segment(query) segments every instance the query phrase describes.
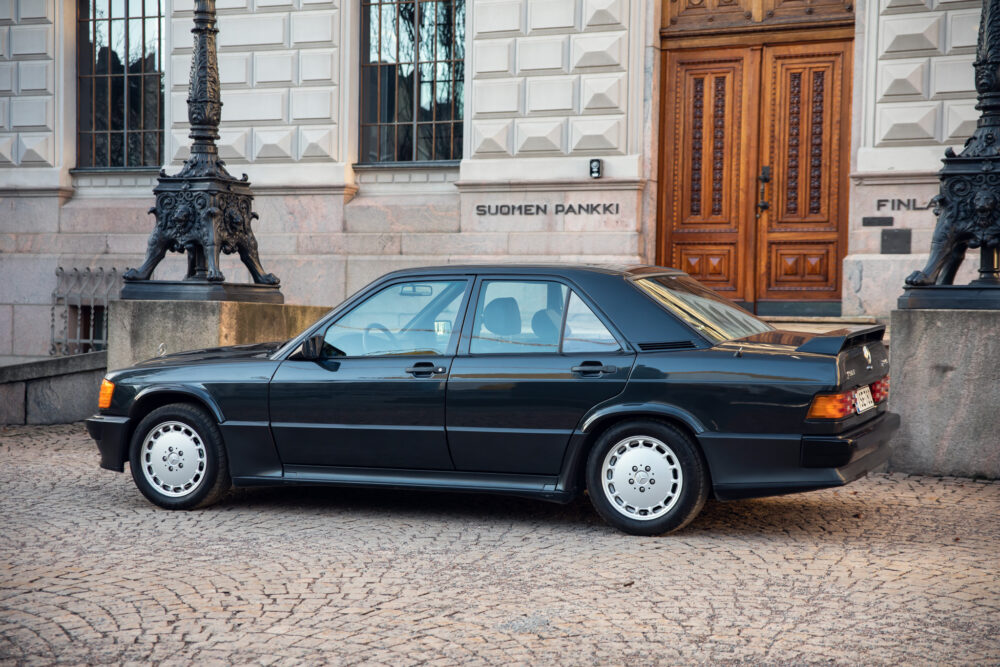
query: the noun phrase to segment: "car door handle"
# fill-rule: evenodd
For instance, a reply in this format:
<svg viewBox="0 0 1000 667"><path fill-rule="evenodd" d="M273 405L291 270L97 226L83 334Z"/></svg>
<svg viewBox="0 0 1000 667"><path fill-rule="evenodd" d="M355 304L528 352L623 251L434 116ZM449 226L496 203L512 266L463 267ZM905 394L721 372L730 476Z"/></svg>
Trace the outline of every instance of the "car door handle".
<svg viewBox="0 0 1000 667"><path fill-rule="evenodd" d="M442 366L437 366L430 362L419 362L406 369L407 373L411 374L415 377L431 377L432 375L445 373L447 369Z"/></svg>
<svg viewBox="0 0 1000 667"><path fill-rule="evenodd" d="M615 374L618 370L617 366L604 365L599 362L583 362L581 365L572 367L571 370L574 373L579 373L585 376L599 376L603 374Z"/></svg>

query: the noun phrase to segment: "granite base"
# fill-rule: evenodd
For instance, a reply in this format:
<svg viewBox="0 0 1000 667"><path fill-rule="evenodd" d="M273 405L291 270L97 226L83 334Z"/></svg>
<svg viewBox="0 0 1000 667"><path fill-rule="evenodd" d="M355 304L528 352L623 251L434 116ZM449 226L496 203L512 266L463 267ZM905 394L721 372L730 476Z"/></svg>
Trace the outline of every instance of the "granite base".
<svg viewBox="0 0 1000 667"><path fill-rule="evenodd" d="M890 409L900 414L902 423L893 443L893 452L889 462L890 470L910 473L978 477L1000 479L1000 327L1000 310L907 310L894 310L891 315L892 345L892 365Z"/></svg>
<svg viewBox="0 0 1000 667"><path fill-rule="evenodd" d="M129 366L143 360L170 353L204 348L284 340L298 334L329 311L327 307L226 301L121 300L110 303L108 327L108 368L112 370Z"/></svg>

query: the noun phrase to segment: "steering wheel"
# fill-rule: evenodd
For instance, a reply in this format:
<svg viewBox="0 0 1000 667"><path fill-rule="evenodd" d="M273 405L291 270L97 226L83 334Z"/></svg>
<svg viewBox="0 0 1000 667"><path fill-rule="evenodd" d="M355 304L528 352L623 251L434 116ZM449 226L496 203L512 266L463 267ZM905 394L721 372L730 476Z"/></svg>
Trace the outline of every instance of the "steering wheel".
<svg viewBox="0 0 1000 667"><path fill-rule="evenodd" d="M362 345L366 353L371 352L370 340L374 332L384 336L392 346L396 346L398 342L393 333L385 326L377 322L373 322L366 327L363 333L362 341Z"/></svg>

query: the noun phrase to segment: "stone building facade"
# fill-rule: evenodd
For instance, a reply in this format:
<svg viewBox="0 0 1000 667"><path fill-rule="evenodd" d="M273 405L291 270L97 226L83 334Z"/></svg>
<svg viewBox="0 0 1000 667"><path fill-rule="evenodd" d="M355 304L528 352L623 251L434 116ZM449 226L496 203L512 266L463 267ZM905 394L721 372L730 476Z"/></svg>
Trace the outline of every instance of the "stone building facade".
<svg viewBox="0 0 1000 667"><path fill-rule="evenodd" d="M399 60L401 38L372 46L372 20L391 15L398 26L402 3L337 0L218 0L220 71L223 103L220 150L232 173L249 175L260 220L254 224L265 268L281 277L287 302L331 306L387 270L426 264L496 261L671 262L718 286L714 241L698 252L671 252L668 195L691 184L668 185L663 145L675 119L690 118L690 108L668 113L674 79L664 78L667 56L703 46L715 15L720 49L733 49L774 22L775 36L814 17L829 19L848 48L843 61L848 114L830 113L821 127L841 132L850 190L829 225L847 241L822 259L844 268L826 283L826 309L800 311L886 314L892 300L886 289L921 260L894 254L910 229L912 251L924 249L934 217L922 207L936 190L934 175L945 146L961 144L975 122L972 68L979 0L866 0L860 3L816 0L817 14L802 0L484 0L419 1L420 11L450 11L456 56L451 70L452 141L461 148L444 159L386 160L362 128L368 111L361 69ZM0 0L0 354L47 354L56 267L134 267L141 261L153 219L147 212L159 166L175 173L188 153L186 102L194 0ZM162 113L143 115L137 136L153 137L150 122L163 130L162 146L150 166L95 164L93 141L116 140L113 119L108 134L81 125L85 106L97 118L92 82L82 74L81 53L91 53L99 71L102 59L81 39L83 19L141 4L161 27L156 54L143 59L141 74L162 73ZM764 266L743 264L726 269L755 275L784 260L808 281L810 257L788 258L778 248ZM713 201L712 164L734 154L707 133L705 141L705 202ZM752 224L756 171L735 191ZM173 255L156 270L158 279L183 276L182 258ZM247 280L239 261L229 256L223 266L228 280ZM705 121L720 130L724 113L709 111ZM872 217L892 218L891 227L867 224ZM400 152L404 130L392 125ZM590 174L594 159L600 160L598 178Z"/></svg>

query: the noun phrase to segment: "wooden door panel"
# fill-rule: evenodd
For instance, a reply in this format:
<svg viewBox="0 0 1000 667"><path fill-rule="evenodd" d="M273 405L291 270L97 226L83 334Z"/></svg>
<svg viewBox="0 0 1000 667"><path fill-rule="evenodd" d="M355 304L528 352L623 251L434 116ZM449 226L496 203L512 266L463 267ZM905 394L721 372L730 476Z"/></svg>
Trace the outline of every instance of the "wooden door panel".
<svg viewBox="0 0 1000 667"><path fill-rule="evenodd" d="M828 43L784 45L764 48L762 64L763 107L762 116L761 165L772 165L772 177L767 196L771 205L759 220L757 261L768 267L758 275L758 299L840 299L840 261L844 239L846 208L846 182L849 152L849 90L845 85L845 74L849 72L849 42Z"/></svg>
<svg viewBox="0 0 1000 667"><path fill-rule="evenodd" d="M753 176L754 139L746 129L757 122L752 93L759 67L759 53L749 49L705 49L668 54L664 74L663 188L661 188L659 261L686 271L731 298L745 300L752 299L753 279L747 280L751 258L748 251L753 235L746 184Z"/></svg>

